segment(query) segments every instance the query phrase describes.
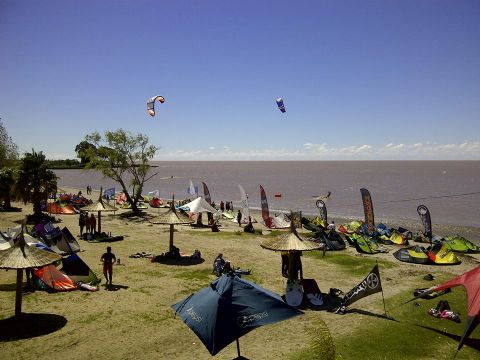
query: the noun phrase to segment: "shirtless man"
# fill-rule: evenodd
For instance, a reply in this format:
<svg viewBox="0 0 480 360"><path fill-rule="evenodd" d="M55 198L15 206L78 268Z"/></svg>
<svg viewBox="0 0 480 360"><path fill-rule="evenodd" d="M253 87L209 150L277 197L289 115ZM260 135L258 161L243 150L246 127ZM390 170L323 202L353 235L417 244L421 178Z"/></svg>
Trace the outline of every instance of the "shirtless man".
<svg viewBox="0 0 480 360"><path fill-rule="evenodd" d="M107 252L105 253L101 256L101 260L103 263L103 272L105 277L107 281L106 285L112 285L113 264L116 260L116 259L115 255L111 252L111 248L109 245L107 248Z"/></svg>

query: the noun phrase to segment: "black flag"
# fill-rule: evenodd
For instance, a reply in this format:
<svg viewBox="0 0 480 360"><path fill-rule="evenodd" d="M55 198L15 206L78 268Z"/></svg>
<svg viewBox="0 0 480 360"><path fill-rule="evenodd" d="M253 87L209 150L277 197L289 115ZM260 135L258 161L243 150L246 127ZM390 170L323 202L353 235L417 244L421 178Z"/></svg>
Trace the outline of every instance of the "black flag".
<svg viewBox="0 0 480 360"><path fill-rule="evenodd" d="M431 242L432 238L432 227L430 214L428 208L424 205L420 205L417 207L417 211L421 219L422 223L424 227L424 234Z"/></svg>
<svg viewBox="0 0 480 360"><path fill-rule="evenodd" d="M344 297L337 312L338 313L343 313L346 311L346 307L356 301L362 298L378 292L382 291L381 282L378 267L378 263L375 266L363 281L347 293Z"/></svg>

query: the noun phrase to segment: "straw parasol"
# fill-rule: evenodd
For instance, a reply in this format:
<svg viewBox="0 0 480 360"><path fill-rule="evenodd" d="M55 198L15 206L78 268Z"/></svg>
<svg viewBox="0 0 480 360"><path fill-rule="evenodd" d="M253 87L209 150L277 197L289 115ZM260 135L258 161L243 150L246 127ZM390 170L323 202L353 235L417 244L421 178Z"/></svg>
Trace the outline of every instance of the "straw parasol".
<svg viewBox="0 0 480 360"><path fill-rule="evenodd" d="M17 270L16 298L15 307L15 316L19 316L21 313L22 291L23 271L25 269L40 267L51 264L61 259L61 256L55 253L39 249L34 246L30 246L26 244L22 230L14 246L0 252L0 269L13 269Z"/></svg>
<svg viewBox="0 0 480 360"><path fill-rule="evenodd" d="M104 211L115 211L119 210L116 207L109 204L105 202L104 201L102 197L103 191L101 187L99 198L96 202L83 207L82 208L81 210L84 211L92 212L97 211L98 213L98 233L101 233L101 212Z"/></svg>
<svg viewBox="0 0 480 360"><path fill-rule="evenodd" d="M289 280L293 280L293 266L294 258L293 254L297 251L310 251L320 249L322 249L322 244L309 240L302 238L297 232L294 226L294 222L292 220L290 227L290 231L277 237L270 239L268 239L261 244L261 248L262 247L269 250L278 251L288 251L288 274Z"/></svg>
<svg viewBox="0 0 480 360"><path fill-rule="evenodd" d="M187 216L181 213L177 213L175 208L174 201L174 196L172 196L172 200L170 209L166 212L159 215L149 220L153 224L166 224L170 225L170 234L169 251L173 250L174 225L177 225L193 223L193 220Z"/></svg>

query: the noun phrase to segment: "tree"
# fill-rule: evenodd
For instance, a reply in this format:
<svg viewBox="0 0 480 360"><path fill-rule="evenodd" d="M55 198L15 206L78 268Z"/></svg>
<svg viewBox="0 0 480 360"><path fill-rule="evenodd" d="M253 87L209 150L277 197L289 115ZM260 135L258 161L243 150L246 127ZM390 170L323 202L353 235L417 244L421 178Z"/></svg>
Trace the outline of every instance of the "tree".
<svg viewBox="0 0 480 360"><path fill-rule="evenodd" d="M157 174L149 175L150 166L149 162L153 157L158 149L157 147L148 144L149 141L147 136L142 134L134 135L129 132L122 129L114 131L106 131L103 140L99 133L95 132L86 136L85 141L93 145L82 150L80 155L85 157L87 161L86 168L100 170L106 178L107 177L119 183L135 215L141 213L137 206L139 200L143 189L144 183ZM128 185L133 186L133 197L128 190ZM129 185L128 182L127 176L131 177Z"/></svg>
<svg viewBox="0 0 480 360"><path fill-rule="evenodd" d="M95 146L87 141L83 140L85 141L80 142L75 148L75 152L77 153L77 157L80 158L81 162L81 164L86 164L88 160L87 159L85 156L86 153L88 149L92 148L95 149Z"/></svg>
<svg viewBox="0 0 480 360"><path fill-rule="evenodd" d="M15 171L14 167L18 158L18 151L17 146L9 135L1 120L0 123L0 204L3 200L3 208L7 210L11 209L11 199L15 182Z"/></svg>
<svg viewBox="0 0 480 360"><path fill-rule="evenodd" d="M3 207L6 211L12 209L11 204L12 195L14 188L16 177L16 172L14 168L8 167L4 167L6 168L0 169L0 204L3 200Z"/></svg>
<svg viewBox="0 0 480 360"><path fill-rule="evenodd" d="M13 164L18 157L18 150L17 146L9 135L5 127L4 126L2 121L0 121L0 169Z"/></svg>
<svg viewBox="0 0 480 360"><path fill-rule="evenodd" d="M41 202L47 200L49 194L57 191L57 177L53 171L47 169L46 157L41 151L37 153L33 148L31 153L25 153L21 161L16 188L17 197L23 200L25 204L29 201L33 203L34 216L37 220L41 219L42 212L41 209Z"/></svg>

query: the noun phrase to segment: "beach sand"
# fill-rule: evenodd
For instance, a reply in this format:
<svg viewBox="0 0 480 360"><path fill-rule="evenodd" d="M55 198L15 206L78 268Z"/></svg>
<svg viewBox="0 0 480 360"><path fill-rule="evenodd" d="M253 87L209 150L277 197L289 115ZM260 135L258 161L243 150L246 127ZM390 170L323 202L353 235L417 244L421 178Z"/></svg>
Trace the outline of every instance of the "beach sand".
<svg viewBox="0 0 480 360"><path fill-rule="evenodd" d="M210 359L210 354L196 336L169 307L217 278L211 274L213 260L220 251L235 266L252 270L252 275L244 278L282 295L287 282L282 278L280 254L261 248L260 244L271 231L257 222L254 227L262 230L262 235L238 233L238 225L228 220L221 220L220 233L213 233L208 229L195 229L189 226L175 226L174 243L184 254L191 254L196 248L201 251L204 262L196 265L183 266L154 263L144 258L128 258L133 253L144 252L156 255L168 250L169 232L168 225L153 225L141 218L125 218L120 215L129 210L121 210L115 213L102 213L102 231L125 236L124 240L110 243L90 243L79 239L82 250L79 255L97 274L102 275L101 255L109 244L122 265L114 265L115 291L106 291L103 278L98 292L73 291L66 293L49 293L40 291L24 294L22 311L26 313L56 314L66 319L66 324L55 331L41 336L0 343L1 359L51 359L67 357L71 359L105 358L114 359ZM306 310L304 315L290 320L256 329L240 339L241 354L251 359L288 359L289 354L309 346L310 338L307 331L313 324L324 323L330 332L334 345L353 332L361 321L361 313L342 316L327 312ZM375 255L376 258L394 262L396 267L380 269L386 301L400 292L411 292L415 285L422 284L427 287L432 284L421 281L425 274L458 275L480 264L480 254L460 255L462 263L456 266L441 267L416 265L398 262L392 254L397 248L392 246L389 253ZM327 293L331 287L348 291L365 277L366 273L353 274L344 270L340 264L330 263L308 256L303 256L303 277L316 279L321 290ZM13 316L14 308L16 272L0 270L0 320ZM23 212L0 213L0 229L14 226L27 214L31 213L31 205L15 203ZM435 233L446 235L457 233L475 241L480 239L479 229L435 226ZM58 226L66 226L75 236L79 234L78 215L56 215L61 221ZM383 314L381 297L372 297L370 301L362 301L362 310ZM234 342L219 353L218 358L229 359L236 357L236 347ZM359 254L351 247L343 252L361 260L373 257ZM420 230L420 224L393 224L405 226L413 231ZM148 209L154 215L167 209ZM258 212L252 216L260 221L261 217ZM93 192L91 199L97 198L99 193ZM337 224L341 224L343 219L335 219Z"/></svg>

